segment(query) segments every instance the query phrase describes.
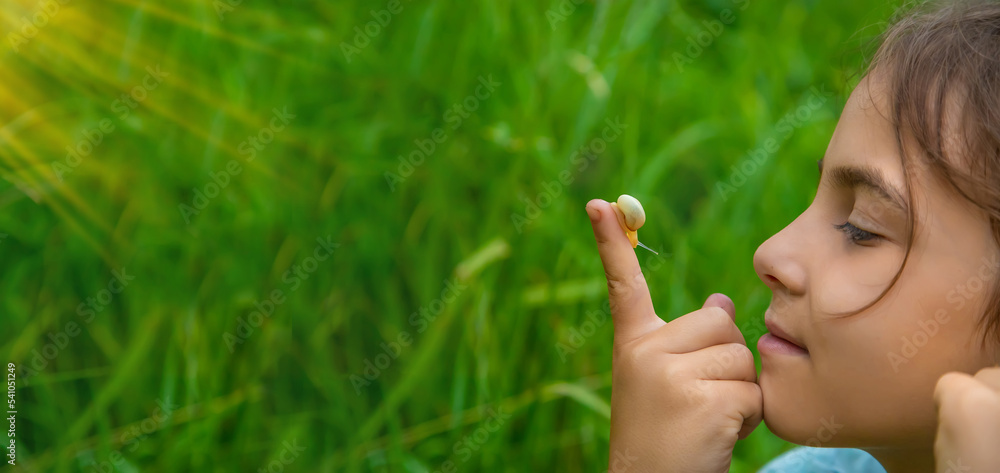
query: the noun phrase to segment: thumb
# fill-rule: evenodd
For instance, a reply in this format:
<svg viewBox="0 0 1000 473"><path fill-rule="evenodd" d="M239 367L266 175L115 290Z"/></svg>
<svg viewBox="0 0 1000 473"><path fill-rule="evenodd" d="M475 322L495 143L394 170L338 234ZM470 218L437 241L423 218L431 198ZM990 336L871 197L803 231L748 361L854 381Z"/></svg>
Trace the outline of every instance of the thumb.
<svg viewBox="0 0 1000 473"><path fill-rule="evenodd" d="M763 402L759 386L755 386L745 390L749 398L744 410L745 419L738 436L739 439L745 439L760 424L763 419ZM735 306L732 300L727 295L720 293L713 293L708 297L703 305L703 308L714 307L719 307L726 311L735 323Z"/></svg>
<svg viewBox="0 0 1000 473"><path fill-rule="evenodd" d="M732 300L727 295L720 293L712 293L706 300L702 308L717 307L724 309L735 322L735 306Z"/></svg>

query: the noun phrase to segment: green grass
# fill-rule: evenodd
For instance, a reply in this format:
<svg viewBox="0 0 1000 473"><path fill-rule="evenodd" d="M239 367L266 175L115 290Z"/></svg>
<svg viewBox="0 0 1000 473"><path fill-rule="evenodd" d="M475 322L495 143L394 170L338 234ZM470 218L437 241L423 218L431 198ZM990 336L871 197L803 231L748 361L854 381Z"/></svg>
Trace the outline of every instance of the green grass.
<svg viewBox="0 0 1000 473"><path fill-rule="evenodd" d="M280 459L286 441L305 447L283 471L437 471L452 460L460 471L602 471L607 466L611 323L586 329L587 313L607 304L603 273L583 206L588 199L630 193L643 201L648 217L640 238L665 256L639 253L658 313L667 320L695 310L711 292L725 292L736 301L738 321L752 345L771 294L754 274L750 258L758 245L805 209L815 187L816 169L862 58L857 48L879 31L894 8L862 1L742 2L584 2L552 28L545 13L559 2L404 2L388 24L348 61L341 50L386 2L242 2L220 20L211 2L79 1L66 5L16 53L7 40L37 3L2 2L0 65L0 203L3 326L0 343L5 360L23 368L72 322L78 331L39 372L18 382L18 460L25 471L93 471L90 464L117 460L120 471L254 471ZM733 471L751 472L790 446L761 427L735 451ZM716 186L770 137L782 145L724 199ZM673 55L735 4L735 20L679 70ZM55 165L104 119L115 128L59 182ZM241 144L286 107L295 117L249 162ZM116 99L136 87L157 64L169 75L125 116ZM781 118L806 103L814 86L833 93L785 139ZM240 343L225 339L275 290L281 303ZM596 158L574 161L573 152L601 135L607 119L628 125ZM410 341L368 386L355 386L369 363L400 338ZM475 93L481 76L501 83L460 121L448 111ZM230 180L188 223L179 205L194 206L214 174ZM441 141L412 171L398 161L435 136ZM123 267L135 279L109 300L101 292ZM496 431L475 437L492 407L510 415ZM308 261L322 236L340 245L315 267ZM471 435L476 449L456 451L454 445ZM169 417L156 409L163 399L177 406ZM100 312L78 305L104 296ZM583 328L590 334L580 345L573 333ZM544 204L536 216L525 200ZM240 173L225 173L232 160Z"/></svg>

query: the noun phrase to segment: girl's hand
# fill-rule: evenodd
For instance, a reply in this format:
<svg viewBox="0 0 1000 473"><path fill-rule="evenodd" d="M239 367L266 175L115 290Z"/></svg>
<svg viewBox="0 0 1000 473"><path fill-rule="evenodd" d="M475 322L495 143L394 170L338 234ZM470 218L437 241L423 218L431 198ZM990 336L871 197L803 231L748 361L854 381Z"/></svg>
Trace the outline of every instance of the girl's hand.
<svg viewBox="0 0 1000 473"><path fill-rule="evenodd" d="M762 399L752 355L734 321L734 306L729 298L720 294L710 295L703 308L666 323L655 314L648 288L631 245L609 203L594 199L587 206L608 282L610 306L614 325L610 471L649 472L655 471L728 472L735 442L750 433L762 420Z"/></svg>
<svg viewBox="0 0 1000 473"><path fill-rule="evenodd" d="M1000 368L986 368L979 371L974 377L963 373L947 373L938 380L934 395L939 417L935 447L936 469L938 473L979 472L1000 472Z"/></svg>

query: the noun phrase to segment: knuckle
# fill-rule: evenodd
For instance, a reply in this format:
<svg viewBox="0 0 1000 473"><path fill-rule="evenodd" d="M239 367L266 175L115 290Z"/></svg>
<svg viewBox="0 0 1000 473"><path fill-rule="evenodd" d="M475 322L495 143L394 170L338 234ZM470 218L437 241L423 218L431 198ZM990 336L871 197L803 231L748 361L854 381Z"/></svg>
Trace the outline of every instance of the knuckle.
<svg viewBox="0 0 1000 473"><path fill-rule="evenodd" d="M629 274L620 276L606 272L606 274L609 296L613 299L628 298L635 294L640 286L640 283L644 281L641 269L637 268Z"/></svg>
<svg viewBox="0 0 1000 473"><path fill-rule="evenodd" d="M625 345L620 348L620 354L625 366L628 367L640 367L646 363L650 355L648 345L640 342Z"/></svg>
<svg viewBox="0 0 1000 473"><path fill-rule="evenodd" d="M991 378L996 379L1000 379L1000 367L996 366L992 367L986 367L979 370L975 374L974 378L979 379Z"/></svg>
<svg viewBox="0 0 1000 473"><path fill-rule="evenodd" d="M967 389L959 392L955 398L955 410L958 416L967 419L981 419L985 413L996 412L1000 407L1000 403L996 395L983 389Z"/></svg>
<svg viewBox="0 0 1000 473"><path fill-rule="evenodd" d="M941 402L947 401L953 393L954 387L962 379L960 378L965 375L955 372L950 372L941 376L936 383L934 393L936 398Z"/></svg>
<svg viewBox="0 0 1000 473"><path fill-rule="evenodd" d="M609 280L608 286L609 300L609 306L612 314L616 316L627 315L629 311L636 309L636 305L640 302L642 298L649 296L645 291L644 281L640 280L638 283L618 280Z"/></svg>
<svg viewBox="0 0 1000 473"><path fill-rule="evenodd" d="M733 357L735 361L734 362L737 367L745 369L749 367L750 369L754 369L754 359L752 351L745 345L737 343L729 344L729 352Z"/></svg>
<svg viewBox="0 0 1000 473"><path fill-rule="evenodd" d="M957 373L948 373L940 378L935 389L935 397L939 406L939 417L945 424L962 425L974 424L981 421L985 417L1000 417L1000 396L990 389L974 384L970 384L962 377L969 376Z"/></svg>
<svg viewBox="0 0 1000 473"><path fill-rule="evenodd" d="M615 279L612 275L608 274L607 277L607 285L610 299L613 300L624 297L627 297L631 291L626 282L621 280Z"/></svg>
<svg viewBox="0 0 1000 473"><path fill-rule="evenodd" d="M687 371L683 365L677 360L665 362L662 369L664 379L673 382L687 377Z"/></svg>
<svg viewBox="0 0 1000 473"><path fill-rule="evenodd" d="M682 391L686 402L690 403L690 405L702 407L710 405L711 396L708 387L704 381L697 380L690 383L686 383Z"/></svg>
<svg viewBox="0 0 1000 473"><path fill-rule="evenodd" d="M731 406L732 402L731 396L719 390L706 390L706 395L703 401L703 406L707 409L713 412L722 412L726 410Z"/></svg>

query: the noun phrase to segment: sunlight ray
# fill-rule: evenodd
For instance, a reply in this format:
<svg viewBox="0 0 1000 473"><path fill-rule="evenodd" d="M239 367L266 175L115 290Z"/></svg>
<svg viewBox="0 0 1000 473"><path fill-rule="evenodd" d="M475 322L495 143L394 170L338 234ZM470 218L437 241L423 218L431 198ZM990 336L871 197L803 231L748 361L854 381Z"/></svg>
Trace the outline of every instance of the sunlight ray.
<svg viewBox="0 0 1000 473"><path fill-rule="evenodd" d="M250 112L234 103L220 100L209 94L202 88L187 80L186 78L196 76L195 71L186 67L181 63L174 62L171 67L170 80L173 89L187 93L212 108L221 109L239 122L249 126L254 126ZM112 37L110 41L97 43L93 45L105 53L108 57L113 58L118 56L118 51L112 50L113 46L122 44L127 37L115 30L109 30L104 33ZM155 57L154 51L150 48L143 45L137 45L138 50L137 57L150 58ZM135 70L140 71L151 64L141 64L136 61L131 61L127 63ZM99 23L88 17L81 20L86 23L85 27L92 28L100 27Z"/></svg>
<svg viewBox="0 0 1000 473"><path fill-rule="evenodd" d="M48 190L55 189L57 194L63 196L72 205L86 216L103 231L110 234L112 230L110 225L102 220L98 214L69 186L58 184L54 184L55 178L48 178L52 171L48 164L42 162L36 154L25 146L14 136L0 134L0 138L4 139L12 148L28 160L30 164L16 171L22 178L26 176L31 179L25 179L26 183L38 192L41 197L51 194Z"/></svg>
<svg viewBox="0 0 1000 473"><path fill-rule="evenodd" d="M214 36L232 43L241 46L269 55L276 58L309 66L309 63L300 58L277 51L247 38L235 35L216 28L207 26L168 9L140 0L111 0L116 3L140 10L149 12L154 15L191 29Z"/></svg>
<svg viewBox="0 0 1000 473"><path fill-rule="evenodd" d="M187 120L176 113L171 108L156 104L155 100L147 100L143 102L143 107L153 111L158 115L175 123L193 135L201 139L205 142L216 147L232 158L241 159L235 147L218 138L211 135L203 129L191 124ZM288 187L293 187L294 183L282 177L259 161L245 163L248 167L258 170L265 175L280 182ZM94 69L87 60L79 60L74 54L69 54L65 57L90 72ZM94 73L95 77L100 77L98 73ZM54 76L58 79L66 81L58 76Z"/></svg>

